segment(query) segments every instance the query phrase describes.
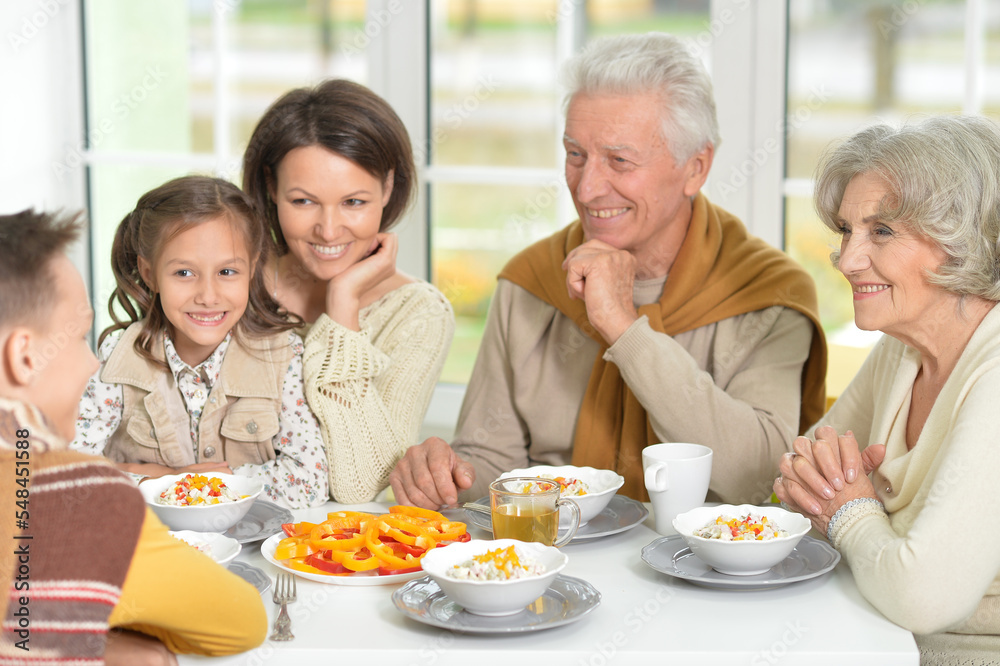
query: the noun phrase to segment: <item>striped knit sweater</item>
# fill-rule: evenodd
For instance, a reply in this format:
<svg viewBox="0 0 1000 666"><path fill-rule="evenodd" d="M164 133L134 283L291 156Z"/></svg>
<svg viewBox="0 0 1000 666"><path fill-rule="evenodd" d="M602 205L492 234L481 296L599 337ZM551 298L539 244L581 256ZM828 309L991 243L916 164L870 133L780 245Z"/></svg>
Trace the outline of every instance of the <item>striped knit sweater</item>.
<svg viewBox="0 0 1000 666"><path fill-rule="evenodd" d="M64 450L66 446L45 427L43 417L35 408L0 398L0 588L9 592L0 599L0 615L3 619L0 635L0 665L102 665L110 612L118 600L140 532L146 507L140 493L126 477L101 458Z"/></svg>

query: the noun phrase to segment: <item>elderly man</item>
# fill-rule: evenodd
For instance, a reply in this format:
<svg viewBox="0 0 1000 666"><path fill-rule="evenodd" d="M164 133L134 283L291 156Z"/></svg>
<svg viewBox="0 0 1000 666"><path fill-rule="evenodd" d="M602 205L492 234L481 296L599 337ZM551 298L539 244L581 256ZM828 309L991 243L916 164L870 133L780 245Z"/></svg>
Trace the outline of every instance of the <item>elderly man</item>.
<svg viewBox="0 0 1000 666"><path fill-rule="evenodd" d="M816 314L815 288L810 278L786 255L748 234L743 224L699 193L708 175L719 138L710 81L702 66L675 37L654 33L597 40L568 64L565 174L580 220L515 256L501 273L478 357L459 418L456 440L451 447L436 437L410 449L390 477L398 501L433 507L485 494L487 485L503 471L535 464L575 464L616 470L626 478L622 493L645 500L640 451L648 444L664 441L698 442L714 449L710 499L760 502L768 497L777 462L798 432L820 415L824 404L825 344Z"/></svg>

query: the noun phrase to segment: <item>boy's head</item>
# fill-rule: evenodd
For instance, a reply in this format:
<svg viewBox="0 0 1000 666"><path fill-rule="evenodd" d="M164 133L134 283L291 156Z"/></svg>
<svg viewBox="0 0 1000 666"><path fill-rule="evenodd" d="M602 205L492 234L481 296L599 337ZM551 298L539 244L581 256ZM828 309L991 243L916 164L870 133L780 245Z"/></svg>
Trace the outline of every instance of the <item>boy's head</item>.
<svg viewBox="0 0 1000 666"><path fill-rule="evenodd" d="M54 432L67 440L73 440L80 399L88 379L99 365L88 343L87 336L93 322L93 314L82 278L65 253L67 246L77 239L81 228L74 217L62 219L53 215L26 210L20 213L0 217L0 395L34 405L42 411Z"/></svg>

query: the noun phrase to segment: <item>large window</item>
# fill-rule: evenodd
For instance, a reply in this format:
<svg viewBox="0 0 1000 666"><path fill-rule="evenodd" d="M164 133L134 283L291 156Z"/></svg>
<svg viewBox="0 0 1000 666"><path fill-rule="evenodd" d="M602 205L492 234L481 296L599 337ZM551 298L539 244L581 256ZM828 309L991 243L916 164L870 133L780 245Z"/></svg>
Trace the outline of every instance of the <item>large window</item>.
<svg viewBox="0 0 1000 666"><path fill-rule="evenodd" d="M105 306L115 283L110 270L110 249L114 229L142 193L169 179L189 172L212 173L239 183L242 154L257 120L274 100L292 88L314 84L326 77L339 76L367 83L366 2L361 0L331 2L250 0L193 0L150 4L113 0L85 2L88 143L85 157L89 170L93 289L98 331L110 322Z"/></svg>
<svg viewBox="0 0 1000 666"><path fill-rule="evenodd" d="M452 300L458 319L457 335L443 375L446 382L465 383L472 366L497 271L512 253L573 220L562 172L562 93L557 84L560 65L589 39L608 34L665 30L682 36L711 69L723 135L707 189L712 199L744 219L754 233L789 251L810 270L818 282L823 320L835 345L867 343L851 328L851 299L827 260L833 241L811 211L812 170L823 147L878 119L905 120L927 112L967 111L1000 117L1000 55L987 38L999 29L1000 12L985 0L795 0L254 0L192 0L151 4L109 0L84 0L81 15L71 3L15 48L16 71L29 73L41 93L24 96L37 112L34 126L16 118L3 127L37 127L24 134L47 150L44 161L15 136L5 144L27 155L4 173L18 187L0 195L6 209L23 208L28 181L48 178L59 206L90 209L93 288L99 328L108 323L104 305L113 285L108 264L112 230L141 193L171 177L194 171L240 180L240 159L251 129L266 107L288 89L340 75L371 86L398 110L412 135L423 178L418 200L400 227L402 269L433 282ZM83 83L73 78L73 66L56 69L32 53L41 46L86 59ZM27 25L38 12L31 0L18 0L3 11L14 25ZM57 126L65 139L51 140L40 128ZM73 101L86 99L86 112Z"/></svg>
<svg viewBox="0 0 1000 666"><path fill-rule="evenodd" d="M709 0L661 2L650 0L591 0L582 3L563 0L434 0L430 6L430 80L427 172L430 206L431 266L434 283L450 298L457 316L456 336L441 380L465 384L471 372L497 273L514 253L572 221L574 213L564 182L562 138L563 116L558 74L561 64L592 36L659 30L682 35L698 48L695 39L709 24Z"/></svg>
<svg viewBox="0 0 1000 666"><path fill-rule="evenodd" d="M986 47L986 36L1000 29L1000 16L996 4L978 0L953 0L890 2L861 2L834 0L827 2L792 2L788 48L787 149L785 192L786 249L813 274L819 290L821 315L834 354L858 359L880 334L861 332L853 326L852 298L846 280L830 266L829 254L839 240L821 224L812 206L813 172L824 148L876 122L903 123L937 113L981 113L1000 119L1000 50ZM838 376L839 369L831 364L831 392L836 393L851 378Z"/></svg>

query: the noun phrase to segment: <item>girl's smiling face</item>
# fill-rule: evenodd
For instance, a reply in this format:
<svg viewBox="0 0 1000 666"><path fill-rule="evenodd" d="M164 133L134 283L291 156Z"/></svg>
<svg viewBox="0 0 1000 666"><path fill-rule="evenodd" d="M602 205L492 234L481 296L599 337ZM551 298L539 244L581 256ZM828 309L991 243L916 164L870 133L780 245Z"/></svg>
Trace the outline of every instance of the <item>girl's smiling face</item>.
<svg viewBox="0 0 1000 666"><path fill-rule="evenodd" d="M845 189L838 214L841 236L841 249L838 267L852 285L856 325L863 330L878 330L904 341L911 339L923 329L954 317L954 302L957 297L928 282L927 275L934 272L947 260L947 254L936 242L916 232L911 225L903 221L883 222L878 215L880 203L888 193L887 185L875 175L866 173L855 176Z"/></svg>
<svg viewBox="0 0 1000 666"><path fill-rule="evenodd" d="M271 195L276 204L280 226L290 252L311 275L322 281L329 281L369 254L380 228L384 206L388 203L392 190L392 174L383 182L352 161L321 146L314 145L296 148L288 152L277 167Z"/></svg>
<svg viewBox="0 0 1000 666"><path fill-rule="evenodd" d="M206 360L245 313L249 297L250 281L254 265L249 255L244 237L229 217L218 217L185 229L163 243L158 256L151 262L139 257L139 270L144 281L159 297L161 307L169 323L169 331L176 350L184 362L193 367Z"/></svg>

